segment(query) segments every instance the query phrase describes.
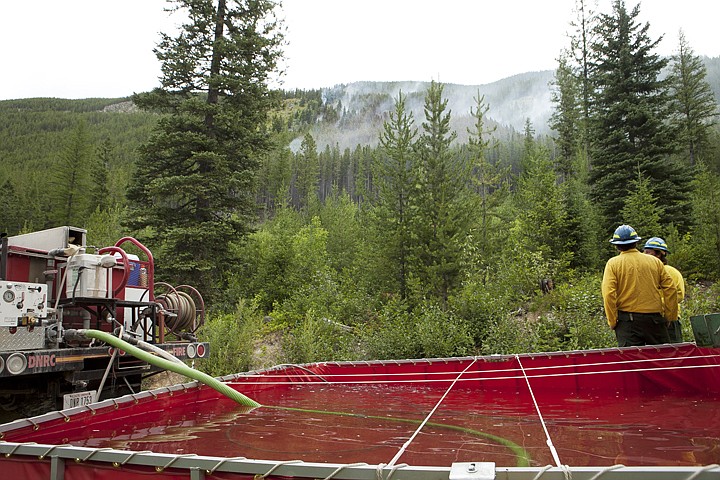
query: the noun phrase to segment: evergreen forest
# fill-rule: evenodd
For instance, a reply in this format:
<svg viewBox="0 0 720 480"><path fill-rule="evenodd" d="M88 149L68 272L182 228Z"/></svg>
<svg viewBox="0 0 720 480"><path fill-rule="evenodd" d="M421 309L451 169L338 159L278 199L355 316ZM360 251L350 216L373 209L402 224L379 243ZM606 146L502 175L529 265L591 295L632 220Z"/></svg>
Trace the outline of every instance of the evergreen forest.
<svg viewBox="0 0 720 480"><path fill-rule="evenodd" d="M332 360L412 358L566 350L614 346L615 339L605 320L599 287L605 262L617 252L608 241L618 224L631 224L642 238L662 236L670 247L669 263L682 271L688 288L680 311L686 341L692 341L689 316L720 311L720 127L718 123L718 60L699 57L682 35L675 55L665 58L654 53L660 39L650 37L639 7L630 10L619 0L607 12L573 11L574 35L559 59L551 84L552 112L547 125L534 125L529 113L522 129L499 123L480 87L467 100L468 112L448 109L447 86L430 80L419 90L364 95L365 111L350 110L325 90L271 90L268 79L282 56L282 37L273 21L273 1L258 1L242 12L230 1L192 12L198 24L189 26L176 38L164 36L156 52L165 67L161 87L126 98L73 100L41 98L0 101L0 230L12 235L68 224L88 230L88 245L106 246L129 234L150 247L157 263L156 278L174 284L191 283L203 294L209 313L199 335L211 343L212 356L200 367L215 375L280 364ZM344 147L340 141L318 144L333 127L366 133L373 122L375 141ZM179 0L179 7L193 10L214 3ZM458 127L457 115L470 119Z"/></svg>

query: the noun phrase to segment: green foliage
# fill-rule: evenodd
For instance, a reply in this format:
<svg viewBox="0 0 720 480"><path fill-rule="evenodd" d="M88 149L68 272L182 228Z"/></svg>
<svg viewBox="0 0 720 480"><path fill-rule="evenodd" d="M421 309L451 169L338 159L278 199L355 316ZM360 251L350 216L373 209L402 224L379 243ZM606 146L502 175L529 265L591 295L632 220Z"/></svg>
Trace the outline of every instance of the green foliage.
<svg viewBox="0 0 720 480"><path fill-rule="evenodd" d="M412 277L413 294L416 299L435 298L445 305L449 296L458 285L461 277L461 263L464 240L470 229L473 206L467 181L471 166L461 158L453 155L450 146L457 134L449 128L450 112L446 111L448 100L443 98L443 85L432 82L425 99L425 121L422 125L422 132L415 147L418 156L412 171L414 184L411 194L410 207L412 211L410 223L411 252L409 270Z"/></svg>
<svg viewBox="0 0 720 480"><path fill-rule="evenodd" d="M324 317L319 316L312 310L308 310L302 321L293 328L289 330L283 338L283 352L288 363L308 363L317 361L348 360L358 357L354 351L353 338L342 325L335 323Z"/></svg>
<svg viewBox="0 0 720 480"><path fill-rule="evenodd" d="M158 253L161 277L178 284L191 276L200 290L210 299L220 299L224 287L225 271L234 261L230 244L247 233L254 210L254 181L260 157L270 150L270 137L267 131L268 115L274 100L268 87L269 77L276 71L282 40L278 22L274 15L275 2L264 0L245 3L205 2L175 0L176 7L188 13L189 22L183 25L176 38L164 34L155 52L162 65L162 87L149 93L136 95L132 98L141 108L165 113L150 140L142 147L136 176L127 196L131 202L127 226L145 234L151 226L153 232L144 239Z"/></svg>
<svg viewBox="0 0 720 480"><path fill-rule="evenodd" d="M603 257L602 250L597 247L605 241L602 231L601 213L595 208L590 200L589 190L585 175L578 173L563 184L562 190L564 207L567 214L564 222L560 227L558 234L565 239L566 247L574 253L570 259L569 267L583 271L593 271L602 268ZM584 159L582 155L578 153L578 160ZM575 171L581 172L581 168Z"/></svg>
<svg viewBox="0 0 720 480"><path fill-rule="evenodd" d="M720 278L720 208L720 175L711 171L701 164L693 182L694 186L692 204L694 224L692 230L692 241L695 248L693 255L695 261L693 270L703 277L716 279Z"/></svg>
<svg viewBox="0 0 720 480"><path fill-rule="evenodd" d="M602 310L602 299L600 291L601 276L594 274L584 276L555 285L554 289L545 296L539 297L536 309L540 311L547 311L546 317L552 320L557 327L556 331L562 334L561 341L557 344L558 350L570 350L611 347L616 344L615 336L609 328Z"/></svg>
<svg viewBox="0 0 720 480"><path fill-rule="evenodd" d="M510 354L527 352L572 350L610 347L616 344L615 339L605 320L601 307L602 301L600 294L600 277L596 275L578 278L575 282L556 284L554 289L547 294L535 298L530 309L535 314L531 316L512 314L497 318L490 324L482 349L483 354L503 353Z"/></svg>
<svg viewBox="0 0 720 480"><path fill-rule="evenodd" d="M534 346L532 333L530 324L522 317L512 315L508 315L510 316L494 318L488 326L487 331L481 349L481 354L485 355L496 354L516 354L528 352L532 352Z"/></svg>
<svg viewBox="0 0 720 480"><path fill-rule="evenodd" d="M377 180L378 196L371 219L376 229L383 232L382 239L376 245L378 256L385 265L388 281L400 294L401 298L407 298L410 254L410 223L413 212L410 207L413 184L412 170L415 159L413 152L413 144L417 131L414 125L413 115L405 109L405 96L400 92L395 102L395 111L390 113L390 120L384 123L384 129L380 138L381 150L374 158L374 169Z"/></svg>
<svg viewBox="0 0 720 480"><path fill-rule="evenodd" d="M515 219L511 229L511 241L523 248L553 259L560 265L568 261L571 254L567 247L566 240L563 236L559 234L562 230L567 217L564 206L562 189L557 185L549 154L543 147L532 145L526 155L525 163L526 167L518 182L518 191L514 197Z"/></svg>
<svg viewBox="0 0 720 480"><path fill-rule="evenodd" d="M498 328L503 329L505 325L499 325L500 320L522 314L526 305L540 290L542 281L555 278L560 273L558 261L545 256L539 251L534 251L519 245L506 245L505 253L497 264L465 279L462 290L452 298L450 303L451 309L468 322L476 344L482 344L483 350L487 341L494 342L498 341L492 332L497 333Z"/></svg>
<svg viewBox="0 0 720 480"><path fill-rule="evenodd" d="M76 197L84 194L85 212L78 214L78 208L73 208L75 226L84 228L86 218L106 196L114 203L124 204L128 181L132 174L132 165L137 147L147 138L158 116L137 111L127 99L96 99L74 100L52 99L26 99L0 102L0 179L6 199L12 203L11 214L2 219L8 234L14 235L25 229L29 231L58 226L67 222L67 209L60 211L59 205L67 205L69 193L67 175L76 165L69 150L73 144L79 148L80 160L88 162L83 170L76 170L83 178L86 190L71 193ZM113 145L108 174L104 186L107 192L99 197L96 189L103 180L95 175L101 154L97 147L108 139ZM78 125L83 125L82 132L78 132ZM61 165L67 159L69 164Z"/></svg>
<svg viewBox="0 0 720 480"><path fill-rule="evenodd" d="M428 358L470 355L473 351L473 342L467 322L433 303L425 303L411 312L405 302L394 300L387 303L374 320L366 325L360 333L361 342L367 359Z"/></svg>
<svg viewBox="0 0 720 480"><path fill-rule="evenodd" d="M92 149L87 131L87 127L84 121L79 121L60 153L57 163L52 167L55 173L52 177L51 183L53 195L51 196L52 206L52 216L60 221L61 225L80 225L90 212L90 205L91 181L90 172Z"/></svg>
<svg viewBox="0 0 720 480"><path fill-rule="evenodd" d="M255 360L254 356L255 342L261 336L262 328L262 316L253 306L245 302L240 302L233 313L216 313L208 316L205 323L198 332L199 337L211 344L209 357L198 363L198 368L212 376L220 376L249 370L254 366Z"/></svg>
<svg viewBox="0 0 720 480"><path fill-rule="evenodd" d="M281 303L290 297L295 286L286 281L295 254L292 248L294 235L303 225L302 218L295 210L288 208L281 208L274 218L266 222L255 232L249 235L241 244L237 245L235 256L240 259L234 272L229 279L228 296L235 301L241 298L254 298L260 308L264 311L269 312L275 303Z"/></svg>
<svg viewBox="0 0 720 480"><path fill-rule="evenodd" d="M679 226L685 223L688 216L689 173L686 166L669 158L676 148L670 127L665 120L669 104L667 81L661 74L668 61L653 52L660 40L652 40L648 34L649 24L638 24L639 6L628 12L623 0L613 2L612 13L600 15L596 31L598 38L593 44L592 80L594 92L590 122L591 156L593 168L589 174L593 197L602 209L605 217L613 224L622 223L620 213L630 190L631 183L639 170L650 179L655 191L662 193L663 223L675 222Z"/></svg>
<svg viewBox="0 0 720 480"><path fill-rule="evenodd" d="M622 222L633 226L637 232L641 232L640 235L646 238L658 235L652 232L661 232L660 221L663 210L663 206L659 204L658 197L654 195L649 179L638 172L638 178L631 183L630 192L626 198L624 206L621 212Z"/></svg>
<svg viewBox="0 0 720 480"><path fill-rule="evenodd" d="M299 208L304 208L308 206L317 193L319 169L319 163L316 143L312 136L308 132L304 137L300 148L300 152L295 156L293 164L293 175L295 179L295 185L296 197L293 203Z"/></svg>
<svg viewBox="0 0 720 480"><path fill-rule="evenodd" d="M673 122L678 130L678 140L681 145L690 165L694 165L698 159L707 158L709 139L712 125L716 122L718 114L718 106L713 93L706 79L707 75L707 70L699 57L695 56L681 30L678 51L672 58L670 81L670 87L672 95L671 110Z"/></svg>
<svg viewBox="0 0 720 480"><path fill-rule="evenodd" d="M121 220L124 214L124 209L118 206L114 206L106 209L96 208L88 218L84 225L87 231L87 236L86 240L88 245L92 245L100 248L114 245L117 241L125 236L125 232L121 230Z"/></svg>
<svg viewBox="0 0 720 480"><path fill-rule="evenodd" d="M559 149L559 153L555 169L562 178L569 178L573 172L573 161L582 141L581 121L582 117L580 92L581 86L579 79L575 75L566 56L560 56L555 76L553 95L552 99L556 107L551 116L549 124L557 133L557 145Z"/></svg>
<svg viewBox="0 0 720 480"><path fill-rule="evenodd" d="M720 312L720 282L716 282L711 284L696 282L687 282L686 280L687 285L685 298L681 305L681 319L688 320L694 316ZM691 339L692 335L688 336L686 331L685 339Z"/></svg>

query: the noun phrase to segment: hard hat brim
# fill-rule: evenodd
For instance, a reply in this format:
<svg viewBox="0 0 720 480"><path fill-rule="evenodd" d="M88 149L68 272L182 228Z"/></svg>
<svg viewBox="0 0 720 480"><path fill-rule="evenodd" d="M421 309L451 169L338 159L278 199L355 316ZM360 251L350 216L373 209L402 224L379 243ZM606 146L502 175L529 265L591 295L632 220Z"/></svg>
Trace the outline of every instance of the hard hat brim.
<svg viewBox="0 0 720 480"><path fill-rule="evenodd" d="M626 244L637 243L642 239L640 238L636 239L624 240L616 240L614 239L610 240L610 243L613 244Z"/></svg>

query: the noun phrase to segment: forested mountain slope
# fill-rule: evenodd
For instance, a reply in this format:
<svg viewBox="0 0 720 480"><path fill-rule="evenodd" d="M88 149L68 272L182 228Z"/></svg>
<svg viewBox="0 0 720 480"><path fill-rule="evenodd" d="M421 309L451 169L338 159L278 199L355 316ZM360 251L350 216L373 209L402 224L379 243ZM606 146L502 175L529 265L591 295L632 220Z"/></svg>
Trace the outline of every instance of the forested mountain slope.
<svg viewBox="0 0 720 480"><path fill-rule="evenodd" d="M159 116L135 108L128 98L71 100L52 98L34 98L0 101L0 184L3 188L4 228L11 233L23 228L42 228L58 222L52 196L62 197L63 184L58 173L68 170L78 156L89 163L83 167L107 179L103 188L94 197L102 196L104 205L123 205L138 148L148 140ZM306 132L312 134L319 153L328 146L341 152L361 146L376 147L384 122L388 119L399 93L406 95L406 109L413 114L416 128L421 128L425 95L431 82L356 82L319 90L282 92L283 107L276 117L281 123L273 126L294 152L298 151ZM489 108L485 120L488 125L496 128L495 137L502 141L518 140L528 122L536 135L551 134L548 123L552 108L553 71L523 73L485 85L445 85L444 92L451 118L451 129L457 133L457 143L465 143L473 121L470 110L480 96ZM704 58L707 80L716 97L720 99L720 58Z"/></svg>

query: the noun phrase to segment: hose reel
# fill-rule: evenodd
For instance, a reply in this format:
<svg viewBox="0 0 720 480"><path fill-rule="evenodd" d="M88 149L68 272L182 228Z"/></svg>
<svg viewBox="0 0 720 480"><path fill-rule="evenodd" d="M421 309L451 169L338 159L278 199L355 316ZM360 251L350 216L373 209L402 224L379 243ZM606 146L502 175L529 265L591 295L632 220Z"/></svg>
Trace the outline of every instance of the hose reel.
<svg viewBox="0 0 720 480"><path fill-rule="evenodd" d="M202 297L196 289L188 285L182 285L174 287L161 281L155 284L156 292L158 287L164 288L167 292L155 295L155 301L166 314L165 321L165 328L180 338L183 332L195 333L204 322L204 302Z"/></svg>

